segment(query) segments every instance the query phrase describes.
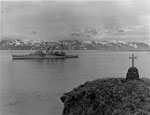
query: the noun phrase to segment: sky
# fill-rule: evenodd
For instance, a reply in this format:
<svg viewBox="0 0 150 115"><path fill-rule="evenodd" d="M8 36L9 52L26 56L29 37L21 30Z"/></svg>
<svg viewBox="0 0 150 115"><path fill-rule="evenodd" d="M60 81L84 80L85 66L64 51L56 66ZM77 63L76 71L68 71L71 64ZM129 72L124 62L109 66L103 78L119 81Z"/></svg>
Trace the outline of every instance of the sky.
<svg viewBox="0 0 150 115"><path fill-rule="evenodd" d="M109 40L113 39L122 40L131 40L149 42L149 30L150 17L149 0L135 0L101 1L88 1L79 0L75 1L1 1L1 33L2 37L7 37L23 39L34 39L51 40L55 40L64 39L69 36L68 32L72 32L70 30L80 29L87 28L91 29L95 28L102 32L105 31L118 30L118 28L126 28L128 27L137 28L129 32L127 31L118 34L100 35L95 38L102 40Z"/></svg>

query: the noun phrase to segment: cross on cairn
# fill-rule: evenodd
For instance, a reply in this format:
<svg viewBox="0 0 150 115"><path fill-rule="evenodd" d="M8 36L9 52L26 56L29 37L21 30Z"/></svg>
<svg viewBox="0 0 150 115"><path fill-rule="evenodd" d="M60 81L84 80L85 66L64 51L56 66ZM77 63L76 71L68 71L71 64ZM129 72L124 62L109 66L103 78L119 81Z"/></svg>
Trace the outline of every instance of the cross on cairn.
<svg viewBox="0 0 150 115"><path fill-rule="evenodd" d="M137 58L136 56L135 58L133 53L131 58L130 56L129 59L132 59L132 67L134 67L134 59L138 59Z"/></svg>

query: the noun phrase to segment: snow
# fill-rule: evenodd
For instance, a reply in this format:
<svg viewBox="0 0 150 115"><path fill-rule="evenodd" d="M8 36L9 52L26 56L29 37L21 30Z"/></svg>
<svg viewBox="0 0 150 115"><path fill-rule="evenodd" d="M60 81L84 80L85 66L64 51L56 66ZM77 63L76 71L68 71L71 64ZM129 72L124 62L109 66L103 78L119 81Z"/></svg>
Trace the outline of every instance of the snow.
<svg viewBox="0 0 150 115"><path fill-rule="evenodd" d="M15 41L15 45L21 45L21 43L16 40Z"/></svg>
<svg viewBox="0 0 150 115"><path fill-rule="evenodd" d="M6 46L10 46L14 45L17 46L21 46L25 45L27 46L31 46L36 47L34 46L39 47L41 44L46 45L47 45L48 42L48 45L55 45L60 42L52 42L36 40L31 40L21 39L23 40L19 39L8 39L10 40L5 40L4 44L1 45ZM89 44L93 45L93 47L95 47L93 43L92 42L96 43L97 44L101 44L108 47L111 46L115 45L123 47L129 47L138 48L138 44L136 44L136 42L121 41L119 40L120 41L116 40L105 41L93 40L94 41L88 40L90 41L86 40L88 41L84 41L82 42L80 41L82 45L78 47L84 47ZM71 44L75 44L72 46L77 45L74 43L77 43L77 41L69 41L69 43L65 42L63 43L69 47L70 45Z"/></svg>
<svg viewBox="0 0 150 115"><path fill-rule="evenodd" d="M91 41L85 41L82 43L87 44L91 44Z"/></svg>

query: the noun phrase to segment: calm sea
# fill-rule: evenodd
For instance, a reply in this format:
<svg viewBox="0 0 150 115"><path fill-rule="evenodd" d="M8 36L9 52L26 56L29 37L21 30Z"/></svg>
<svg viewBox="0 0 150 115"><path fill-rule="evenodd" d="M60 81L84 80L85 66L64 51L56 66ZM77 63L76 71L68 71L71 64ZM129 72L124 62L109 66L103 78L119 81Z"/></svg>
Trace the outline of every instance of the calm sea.
<svg viewBox="0 0 150 115"><path fill-rule="evenodd" d="M138 57L135 61L135 65L139 71L140 77L145 77L150 78L150 53L146 52L110 52L90 51L67 51L67 53L72 54L76 54L79 52L79 58L60 60L53 60L49 59L41 60L36 59L26 60L12 60L11 57L12 54L19 54L28 53L34 51L1 51L1 66L0 70L1 76L1 100L2 104L1 111L2 115L61 115L63 108L63 104L60 100L60 96L65 92L69 91L81 84L82 84L88 80L93 80L98 78L113 77L120 77L125 78L128 69L131 65L131 60L129 60L129 56L133 53Z"/></svg>

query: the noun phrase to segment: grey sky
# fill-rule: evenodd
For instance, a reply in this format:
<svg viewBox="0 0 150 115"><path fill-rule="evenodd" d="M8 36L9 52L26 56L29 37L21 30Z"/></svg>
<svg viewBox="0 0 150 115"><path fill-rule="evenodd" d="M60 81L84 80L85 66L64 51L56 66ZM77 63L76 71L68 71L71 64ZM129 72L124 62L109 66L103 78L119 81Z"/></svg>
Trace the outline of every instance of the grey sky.
<svg viewBox="0 0 150 115"><path fill-rule="evenodd" d="M2 2L2 19L2 35L5 36L18 36L22 38L35 39L59 39L63 36L61 32L63 29L70 28L77 28L82 27L95 28L108 29L121 28L125 26L141 26L145 25L149 23L149 5L148 0L127 0L125 1L69 1L58 1L54 2L50 1L22 1Z"/></svg>

